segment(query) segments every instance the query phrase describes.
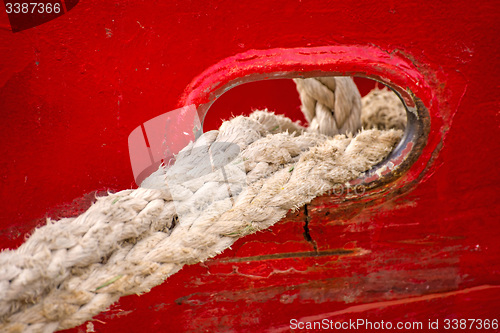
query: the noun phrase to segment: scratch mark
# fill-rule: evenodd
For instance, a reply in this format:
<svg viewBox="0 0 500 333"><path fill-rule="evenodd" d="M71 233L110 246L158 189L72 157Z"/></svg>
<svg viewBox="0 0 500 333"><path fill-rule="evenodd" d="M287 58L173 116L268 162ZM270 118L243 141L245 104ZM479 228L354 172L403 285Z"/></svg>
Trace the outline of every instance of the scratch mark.
<svg viewBox="0 0 500 333"><path fill-rule="evenodd" d="M255 261L266 260L278 259L295 258L316 257L329 256L337 256L346 255L357 254L358 250L344 249L335 249L331 250L308 252L296 252L278 253L274 254L245 257L227 258L221 259L218 261L222 263L239 262Z"/></svg>

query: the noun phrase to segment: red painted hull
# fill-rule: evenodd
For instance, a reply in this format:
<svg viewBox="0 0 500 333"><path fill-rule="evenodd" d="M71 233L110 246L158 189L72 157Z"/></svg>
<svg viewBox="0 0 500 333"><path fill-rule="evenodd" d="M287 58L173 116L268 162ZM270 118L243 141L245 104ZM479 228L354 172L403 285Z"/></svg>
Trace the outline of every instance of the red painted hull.
<svg viewBox="0 0 500 333"><path fill-rule="evenodd" d="M346 322L359 319L375 322L423 322L423 332L437 319L442 330L447 319L499 319L500 271L498 169L500 150L498 111L499 64L498 59L500 6L492 0L470 5L469 1L457 1L451 5L402 1L345 1L331 4L277 1L269 11L269 2L255 1L250 5L226 1L173 3L135 1L102 3L94 0L79 3L69 13L35 28L12 34L6 15L0 14L0 134L1 186L0 243L3 248L17 247L31 230L49 217L71 216L85 210L96 194L135 187L128 154L127 139L130 132L145 121L187 103L205 104L234 83L269 77L274 73L292 73L317 70L370 76L413 91L429 110L431 121L429 140L420 158L404 176L363 200L347 201L326 196L316 199L305 209L292 213L269 230L241 239L227 252L203 264L188 266L146 295L126 297L93 321L96 331L156 332L207 331L290 331L290 320ZM218 101L207 115L206 129L215 127L236 99L240 108L234 114L265 105L297 115L297 100L290 82L271 81L234 88ZM297 52L316 52L318 61L306 63ZM242 100L241 95L267 96L270 101L258 97ZM304 235L304 221L308 220L310 238ZM86 324L72 331L86 331Z"/></svg>

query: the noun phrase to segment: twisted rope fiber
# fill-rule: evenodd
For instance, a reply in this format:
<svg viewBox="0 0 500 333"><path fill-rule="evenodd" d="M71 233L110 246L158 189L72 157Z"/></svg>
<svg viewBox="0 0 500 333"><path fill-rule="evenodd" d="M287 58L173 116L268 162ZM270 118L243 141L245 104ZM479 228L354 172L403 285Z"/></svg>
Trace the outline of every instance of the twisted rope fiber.
<svg viewBox="0 0 500 333"><path fill-rule="evenodd" d="M174 165L157 171L142 185L156 188L140 188L133 190L126 190L100 198L83 214L75 218L65 218L55 222L48 220L47 225L37 229L17 250L7 250L0 253L0 332L51 332L80 325L107 308L122 296L147 292L186 265L200 262L219 254L241 237L269 227L281 219L291 209L297 209L335 186L356 178L384 158L403 135L401 130L363 130L356 137L342 135L331 137L310 131L285 117L264 111L256 111L248 117L239 116L223 123L219 130L207 132L180 152ZM237 157L225 167L200 174L199 161L208 154L211 148L220 143L234 143L240 148ZM175 184L167 186L165 179L176 179ZM220 194L229 186L232 196ZM243 169L244 182L237 177ZM173 198L180 193L182 198ZM188 204L179 206L183 201Z"/></svg>
<svg viewBox="0 0 500 333"><path fill-rule="evenodd" d="M309 124L308 130L314 132L330 136L341 134L355 133L361 129L361 117L362 104L360 94L353 80L349 77L318 77L316 78L294 79L301 102L301 110Z"/></svg>

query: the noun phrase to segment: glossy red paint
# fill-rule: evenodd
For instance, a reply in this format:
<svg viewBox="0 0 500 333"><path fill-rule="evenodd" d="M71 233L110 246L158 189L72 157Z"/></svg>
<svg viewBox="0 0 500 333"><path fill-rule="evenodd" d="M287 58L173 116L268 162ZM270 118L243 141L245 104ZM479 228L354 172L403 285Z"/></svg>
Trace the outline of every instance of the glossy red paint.
<svg viewBox="0 0 500 333"><path fill-rule="evenodd" d="M48 216L54 218L78 214L90 204L96 192L115 191L135 186L126 146L128 134L145 121L184 104L207 104L232 84L308 71L312 76L322 70L373 77L410 90L422 99L431 116L431 130L426 148L411 170L396 181L357 199L345 195L316 198L307 208L292 214L269 230L241 239L230 250L205 263L187 267L147 295L126 297L94 321L95 331L288 331L291 318L345 320L361 318L376 321L422 321L461 318L499 318L500 278L498 174L499 150L497 89L499 80L497 23L500 9L496 2L412 3L408 1L346 1L334 3L275 1L270 11L268 2L254 1L249 5L227 1L167 3L139 1L83 1L66 14L43 25L14 34L9 29L7 16L0 14L0 110L2 117L0 136L1 176L0 199L2 203L0 243L4 248L19 246L25 235ZM285 87L279 80L239 86L233 92L258 93L262 87L282 92L268 103L287 109L296 98L292 86ZM208 116L213 127L220 119L216 101ZM252 100L246 100L240 107L252 108ZM72 331L86 331L85 325Z"/></svg>

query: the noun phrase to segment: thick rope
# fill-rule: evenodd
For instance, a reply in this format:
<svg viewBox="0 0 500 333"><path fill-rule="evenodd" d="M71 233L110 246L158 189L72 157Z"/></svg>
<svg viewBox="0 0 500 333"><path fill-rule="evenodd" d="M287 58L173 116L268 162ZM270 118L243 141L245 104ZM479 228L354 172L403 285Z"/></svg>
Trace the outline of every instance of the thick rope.
<svg viewBox="0 0 500 333"><path fill-rule="evenodd" d="M349 77L320 77L316 78L294 79L300 98L302 104L301 109L309 123L309 131L331 136L339 134L357 133L361 128L361 96L353 80Z"/></svg>
<svg viewBox="0 0 500 333"><path fill-rule="evenodd" d="M405 110L401 102L394 93L391 92L388 88L384 87L383 89L374 89L362 98L362 105L363 111L361 115L361 121L364 129L371 129L375 128L381 130L393 129L404 130L406 126L407 119Z"/></svg>
<svg viewBox="0 0 500 333"><path fill-rule="evenodd" d="M183 265L197 263L217 255L241 237L269 227L281 219L291 209L296 209L339 184L345 184L381 161L398 141L403 133L398 130L369 130L360 132L356 137L337 136L333 138L310 132L287 118L264 111L258 111L247 117L240 116L224 123L218 131L207 132L180 152L174 165L157 171L142 185L156 188L141 188L123 191L100 198L83 214L75 218L65 218L37 229L17 250L7 250L0 253L0 332L51 332L80 325L107 308L124 295L145 293L181 269Z"/></svg>

